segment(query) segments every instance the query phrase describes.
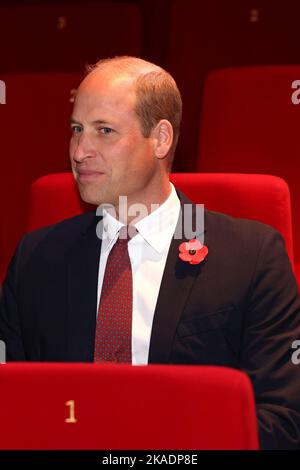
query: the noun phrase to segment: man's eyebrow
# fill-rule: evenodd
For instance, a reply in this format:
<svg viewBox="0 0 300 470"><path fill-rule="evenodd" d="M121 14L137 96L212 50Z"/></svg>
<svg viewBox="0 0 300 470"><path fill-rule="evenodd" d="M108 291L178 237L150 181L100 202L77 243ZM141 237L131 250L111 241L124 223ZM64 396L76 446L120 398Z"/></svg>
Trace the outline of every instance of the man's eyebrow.
<svg viewBox="0 0 300 470"><path fill-rule="evenodd" d="M97 125L102 124L100 125L108 124L108 121L103 120L99 119L91 122L92 125ZM72 125L72 123L75 124L80 124L81 126L81 123L72 117L71 116L70 120L69 120Z"/></svg>
<svg viewBox="0 0 300 470"><path fill-rule="evenodd" d="M71 123L76 124L80 124L80 122L75 119L71 116L69 120L70 124L73 124Z"/></svg>
<svg viewBox="0 0 300 470"><path fill-rule="evenodd" d="M92 124L95 125L102 124L100 125L108 124L108 121L103 120L99 119L99 120L92 121Z"/></svg>

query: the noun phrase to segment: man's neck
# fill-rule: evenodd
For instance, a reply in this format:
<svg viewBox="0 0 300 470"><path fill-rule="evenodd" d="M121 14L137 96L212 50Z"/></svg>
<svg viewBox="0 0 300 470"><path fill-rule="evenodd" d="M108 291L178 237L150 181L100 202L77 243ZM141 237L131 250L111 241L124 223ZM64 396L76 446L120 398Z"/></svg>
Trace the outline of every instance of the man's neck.
<svg viewBox="0 0 300 470"><path fill-rule="evenodd" d="M151 202L146 200L148 199L144 197L136 198L133 202L130 197L124 196L119 196L119 204L115 208L117 221L118 220L126 225L131 224L134 220L134 224L135 223L150 215L150 214L156 210L163 204L164 204L171 194L172 188L170 183L167 188L159 194L156 193L156 195L151 197Z"/></svg>

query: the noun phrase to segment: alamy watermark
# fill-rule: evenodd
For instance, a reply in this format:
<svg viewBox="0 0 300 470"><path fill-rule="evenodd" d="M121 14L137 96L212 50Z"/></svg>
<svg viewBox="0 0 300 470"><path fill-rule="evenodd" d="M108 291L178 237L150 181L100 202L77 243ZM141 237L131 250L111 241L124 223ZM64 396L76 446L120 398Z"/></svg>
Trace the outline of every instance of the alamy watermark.
<svg viewBox="0 0 300 470"><path fill-rule="evenodd" d="M5 364L6 362L6 346L4 341L0 340L0 364Z"/></svg>
<svg viewBox="0 0 300 470"><path fill-rule="evenodd" d="M291 85L291 88L295 90L292 94L291 96L291 100L294 105L299 105L300 103L300 80L294 80Z"/></svg>
<svg viewBox="0 0 300 470"><path fill-rule="evenodd" d="M175 231L173 237L176 241L184 238L188 240L196 238L204 245L204 204L183 204L177 222ZM106 212L116 219L120 220L129 227L129 236L130 238L135 230L134 226L139 220L143 219L159 208L159 204L151 204L150 208L141 203L136 203L128 206L127 196L119 196L118 215L114 206L110 204L102 204L97 208L96 215L101 216ZM156 229L160 232L173 221L172 214L164 213L157 213ZM96 231L98 239L105 239L107 236L107 232L105 229L105 218L102 218L97 225ZM128 234L124 233L120 234L120 238L127 238Z"/></svg>
<svg viewBox="0 0 300 470"><path fill-rule="evenodd" d="M292 349L294 349L296 350L292 353L291 360L294 365L299 365L300 363L300 340L294 340L292 344Z"/></svg>
<svg viewBox="0 0 300 470"><path fill-rule="evenodd" d="M0 104L6 104L6 85L4 81L0 80Z"/></svg>

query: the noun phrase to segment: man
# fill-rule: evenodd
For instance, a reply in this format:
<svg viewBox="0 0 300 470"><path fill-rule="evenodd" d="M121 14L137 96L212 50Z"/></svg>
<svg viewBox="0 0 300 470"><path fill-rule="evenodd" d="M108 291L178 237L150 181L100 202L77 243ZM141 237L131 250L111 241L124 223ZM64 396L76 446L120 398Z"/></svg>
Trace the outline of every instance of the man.
<svg viewBox="0 0 300 470"><path fill-rule="evenodd" d="M222 365L243 370L251 377L255 392L262 448L294 448L300 445L300 372L291 360L292 342L300 336L300 306L297 288L281 236L271 228L259 223L236 219L205 210L205 232L204 247L200 242L203 229L192 240L175 237L181 216L185 217L184 205L191 203L169 183L169 173L178 137L181 114L181 100L176 84L170 75L159 67L137 58L121 57L100 62L91 70L78 88L71 123L70 157L73 171L82 199L96 205L106 205L100 217L88 213L27 234L19 244L4 283L0 320L0 338L6 342L8 361L111 361L139 364L153 363ZM129 238L122 246L121 236L124 226L134 226Z"/></svg>

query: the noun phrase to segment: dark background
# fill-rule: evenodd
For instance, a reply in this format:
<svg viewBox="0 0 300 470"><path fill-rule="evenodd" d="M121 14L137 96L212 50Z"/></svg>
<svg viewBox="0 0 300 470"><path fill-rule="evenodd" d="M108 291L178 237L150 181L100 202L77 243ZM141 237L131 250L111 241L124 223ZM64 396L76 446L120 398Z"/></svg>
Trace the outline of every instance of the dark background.
<svg viewBox="0 0 300 470"><path fill-rule="evenodd" d="M5 72L82 71L85 65L104 57L124 54L141 56L168 69L174 76L182 93L184 105L184 114L181 139L174 167L174 171L193 171L196 167L199 122L201 111L202 88L205 75L211 70L229 66L271 64L300 64L300 0L147 0L73 1L0 1L0 75Z"/></svg>

